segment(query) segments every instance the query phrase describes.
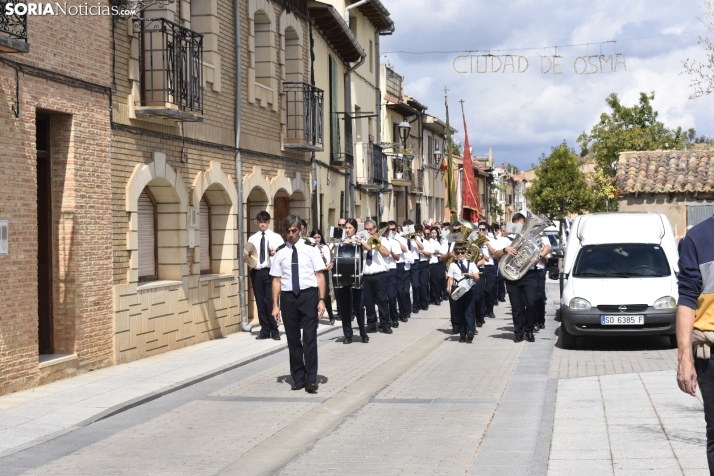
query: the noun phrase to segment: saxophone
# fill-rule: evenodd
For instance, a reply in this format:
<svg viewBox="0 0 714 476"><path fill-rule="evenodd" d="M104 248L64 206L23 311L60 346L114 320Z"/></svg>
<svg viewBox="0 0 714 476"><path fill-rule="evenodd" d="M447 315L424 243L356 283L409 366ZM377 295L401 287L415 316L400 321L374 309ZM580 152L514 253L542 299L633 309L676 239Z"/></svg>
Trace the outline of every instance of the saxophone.
<svg viewBox="0 0 714 476"><path fill-rule="evenodd" d="M539 256L544 247L539 237L540 232L544 229L549 226L548 222L530 211L527 211L527 218L526 223L521 233L516 236L511 245L511 247L516 249L516 255L505 254L499 261L499 270L505 279L513 281L521 279L528 271L532 264L531 260Z"/></svg>

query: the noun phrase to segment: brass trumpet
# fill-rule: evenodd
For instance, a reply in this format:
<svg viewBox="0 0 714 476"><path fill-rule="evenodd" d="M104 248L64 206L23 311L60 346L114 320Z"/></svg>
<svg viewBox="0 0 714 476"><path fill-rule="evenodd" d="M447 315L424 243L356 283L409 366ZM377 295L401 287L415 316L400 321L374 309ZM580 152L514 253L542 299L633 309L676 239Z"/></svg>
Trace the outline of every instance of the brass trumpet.
<svg viewBox="0 0 714 476"><path fill-rule="evenodd" d="M367 241L369 245L372 250L376 250L380 249L382 245L381 242L380 237L388 230L388 226L379 230L374 236L370 237Z"/></svg>
<svg viewBox="0 0 714 476"><path fill-rule="evenodd" d="M416 233L409 233L405 235L404 234L404 238L408 240L415 240L416 238Z"/></svg>

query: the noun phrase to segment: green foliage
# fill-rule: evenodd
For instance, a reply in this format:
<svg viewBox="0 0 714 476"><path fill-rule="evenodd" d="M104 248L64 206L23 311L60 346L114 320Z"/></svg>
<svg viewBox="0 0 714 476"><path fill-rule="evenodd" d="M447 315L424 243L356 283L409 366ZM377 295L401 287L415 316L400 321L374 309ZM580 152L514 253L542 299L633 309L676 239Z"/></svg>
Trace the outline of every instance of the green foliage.
<svg viewBox="0 0 714 476"><path fill-rule="evenodd" d="M492 220L494 220L498 217L500 217L504 216L504 212L503 208L499 202L494 197L490 202L490 216Z"/></svg>
<svg viewBox="0 0 714 476"><path fill-rule="evenodd" d="M549 156L542 155L535 169L535 178L525 193L533 211L543 214L552 220L561 219L571 213L581 213L592 208L595 196L580 170L580 163L576 154L564 141L561 145L552 148Z"/></svg>
<svg viewBox="0 0 714 476"><path fill-rule="evenodd" d="M584 132L578 137L577 141L581 146L584 153L592 150L598 170L607 177L614 178L616 171L616 166L620 153L626 151L643 151L663 149L677 149L683 147L685 135L681 128L674 130L666 128L664 124L657 120L658 112L653 109L651 103L655 97L654 93L649 94L640 93L639 103L631 107L622 106L617 94L613 93L606 100L607 105L612 109L610 114L605 113L601 115L599 123L594 126L589 134Z"/></svg>
<svg viewBox="0 0 714 476"><path fill-rule="evenodd" d="M519 173L519 168L509 163L507 163L502 167L509 173L514 175Z"/></svg>

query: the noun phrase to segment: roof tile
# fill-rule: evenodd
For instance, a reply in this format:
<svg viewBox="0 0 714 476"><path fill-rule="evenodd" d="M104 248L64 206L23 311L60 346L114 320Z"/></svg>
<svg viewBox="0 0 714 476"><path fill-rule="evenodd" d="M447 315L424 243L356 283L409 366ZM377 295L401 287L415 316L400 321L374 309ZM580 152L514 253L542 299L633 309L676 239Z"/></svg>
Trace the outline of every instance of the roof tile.
<svg viewBox="0 0 714 476"><path fill-rule="evenodd" d="M617 186L622 194L635 193L671 193L694 192L709 192L714 191L714 151L704 151L670 150L664 151L654 151L626 152L621 154L618 163L616 177Z"/></svg>

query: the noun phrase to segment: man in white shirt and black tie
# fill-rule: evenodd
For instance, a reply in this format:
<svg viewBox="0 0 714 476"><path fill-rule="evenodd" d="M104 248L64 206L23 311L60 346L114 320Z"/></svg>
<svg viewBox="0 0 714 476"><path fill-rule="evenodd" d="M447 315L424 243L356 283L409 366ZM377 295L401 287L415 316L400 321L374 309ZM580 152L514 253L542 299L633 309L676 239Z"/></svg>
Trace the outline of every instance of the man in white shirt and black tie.
<svg viewBox="0 0 714 476"><path fill-rule="evenodd" d="M375 238L379 239L381 245L375 250L370 245L369 240L365 241L359 240L364 248L363 254L364 256L362 284L367 321L367 333L377 332L378 323L375 305L377 306L379 315L379 325L385 334L392 334L392 329L388 305L388 275L389 267L385 258L391 254L386 238L377 237L377 223L372 219L365 221L364 229L369 232L370 239Z"/></svg>
<svg viewBox="0 0 714 476"><path fill-rule="evenodd" d="M283 222L283 228L287 235L288 242L277 248L269 273L273 277L272 286L272 299L273 303L272 316L276 322L282 314L289 350L291 375L293 380L292 389L297 390L305 388L308 393L316 393L318 388L317 377L318 362L317 349L317 332L318 322L325 310L326 284L324 274L325 264L315 244L307 242L300 237L300 218L296 215L288 215Z"/></svg>
<svg viewBox="0 0 714 476"><path fill-rule="evenodd" d="M253 244L258 254L259 262L257 266L251 270L250 274L257 307L259 321L261 329L257 339L267 339L271 337L275 340L280 340L280 334L276 323L271 316L273 307L272 296L272 280L269 273L271 265L271 257L275 255L275 250L284 243L283 237L269 229L271 218L270 214L264 210L257 214L256 219L259 230L248 239L249 243Z"/></svg>

